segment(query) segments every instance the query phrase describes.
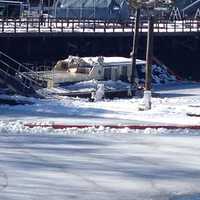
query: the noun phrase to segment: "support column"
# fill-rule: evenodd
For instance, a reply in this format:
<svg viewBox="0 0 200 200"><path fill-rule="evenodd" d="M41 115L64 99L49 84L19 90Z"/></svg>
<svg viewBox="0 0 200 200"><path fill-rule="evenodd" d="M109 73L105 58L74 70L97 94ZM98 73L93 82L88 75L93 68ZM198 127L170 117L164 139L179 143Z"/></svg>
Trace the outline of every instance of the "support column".
<svg viewBox="0 0 200 200"><path fill-rule="evenodd" d="M148 29L147 42L146 59L146 69L145 86L145 90L151 90L152 71L152 66L153 50L153 32L154 20L152 16L150 16L148 23Z"/></svg>
<svg viewBox="0 0 200 200"><path fill-rule="evenodd" d="M133 40L133 45L132 56L131 54L132 58L132 64L131 79L130 81L134 86L135 82L135 77L136 65L136 61L138 49L139 35L139 24L140 12L140 8L136 8L135 19L134 33Z"/></svg>
<svg viewBox="0 0 200 200"><path fill-rule="evenodd" d="M144 100L145 110L147 110L151 109L151 93L152 83L151 85L152 79L152 67L153 49L153 31L154 21L153 16L151 16L149 17L148 26L147 45L146 56L146 68L145 73L146 71L145 79L145 83Z"/></svg>

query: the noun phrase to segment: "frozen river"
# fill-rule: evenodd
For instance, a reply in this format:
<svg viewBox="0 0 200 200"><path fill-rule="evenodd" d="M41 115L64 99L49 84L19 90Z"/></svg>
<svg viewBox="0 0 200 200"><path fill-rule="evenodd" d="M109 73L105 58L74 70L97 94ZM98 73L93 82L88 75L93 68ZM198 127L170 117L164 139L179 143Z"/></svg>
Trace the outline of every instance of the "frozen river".
<svg viewBox="0 0 200 200"><path fill-rule="evenodd" d="M76 199L83 200L151 200L200 200L200 131L177 130L171 131L162 129L158 130L132 131L128 130L90 129L77 130L75 129L58 131L46 129L39 133L35 132L7 133L1 129L0 138L0 199L5 200L45 200L43 199L56 200Z"/></svg>
<svg viewBox="0 0 200 200"><path fill-rule="evenodd" d="M6 105L0 105L0 200L70 200L74 199L83 200L200 200L200 130L179 129L173 130L160 129L130 130L126 128L115 130L101 127L97 129L93 128L55 130L51 128L35 128L31 129L23 125L27 123L46 124L86 124L93 125L114 124L118 125L131 124L146 124L163 123L183 125L200 125L200 117L189 117L186 113L200 114L200 83L177 83L155 88L157 96L152 98L152 110L139 111L138 108L142 102L141 98L105 100L97 102L90 102L86 99L62 97L53 99L45 99L39 100L15 96L11 98L27 100L34 104L12 106Z"/></svg>

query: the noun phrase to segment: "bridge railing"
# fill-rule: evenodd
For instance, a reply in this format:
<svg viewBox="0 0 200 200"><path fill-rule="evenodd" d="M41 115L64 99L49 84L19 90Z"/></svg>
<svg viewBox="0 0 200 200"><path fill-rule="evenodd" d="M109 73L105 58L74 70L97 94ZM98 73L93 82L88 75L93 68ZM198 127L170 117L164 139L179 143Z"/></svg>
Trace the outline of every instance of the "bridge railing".
<svg viewBox="0 0 200 200"><path fill-rule="evenodd" d="M53 18L43 19L30 17L32 18L10 19L0 19L0 33L15 33L13 34L22 33L71 33L78 32L83 33L81 32L88 33L119 33L134 32L134 20L125 21L121 22L117 21L111 21L89 20L70 20ZM200 32L200 20L182 20L178 21L160 20L155 22L154 27L154 32L162 33L177 32ZM140 32L147 32L148 24L146 20L140 20Z"/></svg>
<svg viewBox="0 0 200 200"><path fill-rule="evenodd" d="M41 82L41 77L40 77L38 73L30 69L24 65L20 63L14 59L10 57L6 54L1 51L0 52L0 68L2 71L3 69L5 73L18 79L21 77L22 80L26 82L26 84L24 84L28 87L33 86L39 87L37 88L43 87L43 83L46 80L42 80L43 82ZM31 76L28 75L31 74Z"/></svg>

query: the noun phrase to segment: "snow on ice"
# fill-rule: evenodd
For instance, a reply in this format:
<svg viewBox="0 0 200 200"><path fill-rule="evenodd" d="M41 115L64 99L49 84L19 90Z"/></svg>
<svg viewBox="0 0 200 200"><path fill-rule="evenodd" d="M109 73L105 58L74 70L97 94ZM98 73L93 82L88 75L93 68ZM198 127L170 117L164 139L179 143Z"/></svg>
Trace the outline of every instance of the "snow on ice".
<svg viewBox="0 0 200 200"><path fill-rule="evenodd" d="M86 200L90 199L105 200L145 200L163 200L168 199L177 200L181 199L188 200L198 200L200 196L200 144L199 146L200 132L199 134L185 130L180 135L180 130L171 131L162 129L158 130L149 129L144 132L140 131L127 130L116 130L100 128L96 129L92 128L79 130L75 129L65 130L39 129L24 129L22 124L18 122L9 122L10 126L5 124L6 129L0 129L0 157L1 161L0 170L0 199L18 200L35 199L40 200L47 198L51 200L80 199Z"/></svg>
<svg viewBox="0 0 200 200"><path fill-rule="evenodd" d="M200 200L200 130L179 129L175 130L159 129L131 130L127 128L123 129L116 129L104 128L103 124L181 124L200 125L200 117L188 117L187 113L200 113L200 83L172 83L153 87L156 97L152 97L152 109L148 111L138 111L138 107L142 99L138 98L110 100L106 99L95 102L90 102L86 99L64 97L39 100L16 96L11 98L32 102L32 104L9 106L0 104L0 199L19 200L35 199L42 200L46 198L50 200L64 200L68 199L91 200L95 199L101 200ZM99 124L103 126L97 128L89 128L79 129L75 128L59 130L55 130L51 128L28 128L23 125L31 122L45 124L61 123L68 124L88 124L92 125Z"/></svg>

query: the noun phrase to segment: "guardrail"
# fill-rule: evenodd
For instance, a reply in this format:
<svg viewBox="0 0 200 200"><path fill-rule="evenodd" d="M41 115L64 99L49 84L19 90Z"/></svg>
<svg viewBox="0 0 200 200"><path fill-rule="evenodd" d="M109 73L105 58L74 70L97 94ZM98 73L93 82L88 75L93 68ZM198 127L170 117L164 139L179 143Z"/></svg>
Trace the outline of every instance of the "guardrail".
<svg viewBox="0 0 200 200"><path fill-rule="evenodd" d="M9 88L22 95L39 97L36 92L37 89L47 86L45 85L47 81L47 80L42 77L40 77L38 73L33 71L17 61L0 51L0 80L7 84Z"/></svg>
<svg viewBox="0 0 200 200"><path fill-rule="evenodd" d="M32 85L30 86L35 85L38 87L42 87L42 83L39 82L40 78L41 79L37 72L34 71L25 66L1 51L0 52L0 63L7 67L3 70L8 74L9 74L13 76L19 75L24 79L22 80L27 80L27 83L31 84ZM32 75L30 78L29 76L25 74L31 73ZM0 64L0 68L2 67ZM28 86L29 88L29 85Z"/></svg>
<svg viewBox="0 0 200 200"><path fill-rule="evenodd" d="M0 33L15 33L13 34L22 33L73 33L77 32L90 33L119 33L134 32L134 20L125 21L121 22L115 21L86 20L71 20L52 18L45 19L37 18L23 18L19 19L0 19ZM163 33L168 33L172 32L177 33L184 32L188 33L189 32L200 32L200 20L184 20L178 21L160 20L155 22L154 27L154 32ZM147 32L148 24L146 20L140 20L140 32Z"/></svg>

